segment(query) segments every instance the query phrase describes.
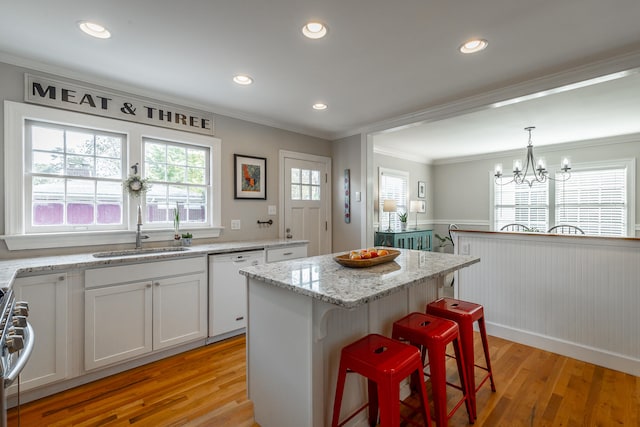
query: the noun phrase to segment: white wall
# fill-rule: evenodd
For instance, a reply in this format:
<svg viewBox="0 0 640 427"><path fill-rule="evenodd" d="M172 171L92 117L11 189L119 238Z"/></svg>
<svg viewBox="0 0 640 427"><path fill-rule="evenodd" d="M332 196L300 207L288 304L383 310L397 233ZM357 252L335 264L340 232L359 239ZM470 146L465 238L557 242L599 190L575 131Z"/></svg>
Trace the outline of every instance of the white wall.
<svg viewBox="0 0 640 427"><path fill-rule="evenodd" d="M278 216L267 216L267 205L279 205L278 182L278 154L280 149L330 157L332 148L330 141L216 114L214 118L215 136L222 140L222 226L226 227L218 241L278 238ZM233 200L233 154L242 154L267 158L267 201ZM0 101L6 100L22 102L24 98L24 72L47 75L38 71L31 70L0 62ZM0 259L79 252L83 248L29 251L7 251L4 241L0 241ZM4 182L4 161L0 165L0 233L4 235L4 188L8 184ZM4 153L4 103L0 102L0 153ZM189 107L184 101L159 94L155 99ZM243 227L239 230L230 230L231 219L240 219ZM267 227L258 227L257 220L266 220L270 218L274 220L274 225ZM89 75L84 83L90 85L91 81Z"/></svg>
<svg viewBox="0 0 640 427"><path fill-rule="evenodd" d="M489 222L490 218L490 187L495 164L502 163L505 170L509 169L516 158L525 159L526 149L523 145L522 151L479 156L463 160L453 160L445 162L439 162L434 166L435 208L436 229L443 231L448 223L456 223L466 229L489 230L491 226ZM572 165L577 166L582 163L635 158L637 165L640 155L640 135L630 137L605 139L594 141L584 141L579 143L559 144L549 148L543 147L533 149L535 157L544 156L548 162L560 162L561 155L568 155L571 159ZM635 196L636 210L636 236L640 236L639 224L640 226L640 173L636 172Z"/></svg>
<svg viewBox="0 0 640 427"><path fill-rule="evenodd" d="M334 141L332 145L332 169L333 199L332 236L333 252L342 252L359 247L361 228L363 219L361 209L366 189L362 182L361 175L361 137L360 134ZM344 208L345 197L344 192L344 169L350 169L350 223L345 223ZM361 192L361 201L356 200L356 192Z"/></svg>

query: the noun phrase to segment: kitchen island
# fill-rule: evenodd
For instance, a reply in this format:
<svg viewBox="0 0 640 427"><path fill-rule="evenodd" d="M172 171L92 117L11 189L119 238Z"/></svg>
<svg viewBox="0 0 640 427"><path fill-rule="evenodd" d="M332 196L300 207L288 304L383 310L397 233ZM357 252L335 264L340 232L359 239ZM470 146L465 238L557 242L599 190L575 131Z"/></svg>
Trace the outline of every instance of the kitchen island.
<svg viewBox="0 0 640 427"><path fill-rule="evenodd" d="M481 261L477 256L463 256L412 250L403 250L394 261L365 268L349 268L339 265L334 259L334 255L326 255L245 268L240 271L247 277L248 289L247 365L249 398L253 401L255 421L263 427L317 427L330 425L332 407L341 348L368 333L377 333L390 336L393 322L411 311L424 311L426 303L437 298L439 288L443 287L445 275ZM348 414L366 401L366 383L356 376L348 376L342 407L343 414ZM364 411L361 418L356 417L349 425L357 425L364 422Z"/></svg>

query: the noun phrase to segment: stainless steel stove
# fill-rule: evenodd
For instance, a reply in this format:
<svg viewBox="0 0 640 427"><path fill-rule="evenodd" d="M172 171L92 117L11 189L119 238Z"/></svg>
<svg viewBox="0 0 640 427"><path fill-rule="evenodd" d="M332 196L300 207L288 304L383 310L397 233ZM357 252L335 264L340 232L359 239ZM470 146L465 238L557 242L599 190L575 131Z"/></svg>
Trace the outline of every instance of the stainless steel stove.
<svg viewBox="0 0 640 427"><path fill-rule="evenodd" d="M0 427L7 427L7 389L18 377L20 373L24 368L33 350L34 340L33 329L27 320L28 312L28 302L16 302L12 289L0 289L0 359L2 378L2 385L0 389Z"/></svg>

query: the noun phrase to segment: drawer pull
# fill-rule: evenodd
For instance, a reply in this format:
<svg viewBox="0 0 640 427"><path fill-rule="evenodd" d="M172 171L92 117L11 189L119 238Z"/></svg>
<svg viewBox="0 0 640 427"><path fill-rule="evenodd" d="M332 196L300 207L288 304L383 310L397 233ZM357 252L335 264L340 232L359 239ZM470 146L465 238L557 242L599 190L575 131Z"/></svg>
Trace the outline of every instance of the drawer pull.
<svg viewBox="0 0 640 427"><path fill-rule="evenodd" d="M283 253L284 256L288 256L293 255L293 252L287 252Z"/></svg>
<svg viewBox="0 0 640 427"><path fill-rule="evenodd" d="M239 316L241 317L238 317L234 320L239 321L244 319L244 316Z"/></svg>

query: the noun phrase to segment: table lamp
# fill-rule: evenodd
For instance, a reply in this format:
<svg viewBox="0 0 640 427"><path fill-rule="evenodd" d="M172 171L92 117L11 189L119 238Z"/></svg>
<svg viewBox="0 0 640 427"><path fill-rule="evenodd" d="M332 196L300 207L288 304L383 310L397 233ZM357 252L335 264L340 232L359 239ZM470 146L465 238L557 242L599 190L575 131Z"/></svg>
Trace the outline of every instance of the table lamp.
<svg viewBox="0 0 640 427"><path fill-rule="evenodd" d="M390 213L392 212L396 212L397 208L396 204L396 200L388 199L383 201L383 212L389 212L389 226L387 230L387 231L391 231L390 222Z"/></svg>
<svg viewBox="0 0 640 427"><path fill-rule="evenodd" d="M415 212L416 214L415 227L417 230L417 223L418 213L425 213L426 211L426 201L413 200L411 201L410 202L410 212Z"/></svg>

